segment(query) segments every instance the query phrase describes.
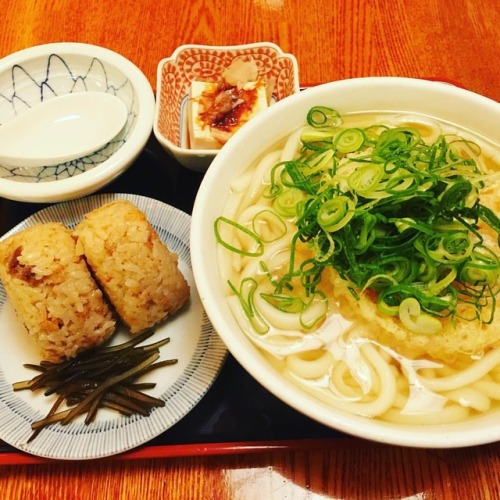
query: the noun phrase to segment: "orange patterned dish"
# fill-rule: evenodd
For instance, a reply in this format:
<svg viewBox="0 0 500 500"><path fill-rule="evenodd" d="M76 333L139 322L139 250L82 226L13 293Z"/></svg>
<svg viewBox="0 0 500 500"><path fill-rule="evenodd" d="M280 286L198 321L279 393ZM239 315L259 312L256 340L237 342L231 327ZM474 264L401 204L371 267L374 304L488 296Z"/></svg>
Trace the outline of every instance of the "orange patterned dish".
<svg viewBox="0 0 500 500"><path fill-rule="evenodd" d="M187 120L188 103L190 87L193 81L217 82L224 69L228 67L235 58L242 56L250 56L258 66L259 78L272 83L271 103L276 102L299 91L298 66L294 56L283 52L278 46L272 43L263 42L236 46L220 46L186 45L180 47L169 57L159 62L157 74L157 96L154 129L155 136L165 149L187 168L197 171L205 171L218 151L199 149L195 150L189 148Z"/></svg>

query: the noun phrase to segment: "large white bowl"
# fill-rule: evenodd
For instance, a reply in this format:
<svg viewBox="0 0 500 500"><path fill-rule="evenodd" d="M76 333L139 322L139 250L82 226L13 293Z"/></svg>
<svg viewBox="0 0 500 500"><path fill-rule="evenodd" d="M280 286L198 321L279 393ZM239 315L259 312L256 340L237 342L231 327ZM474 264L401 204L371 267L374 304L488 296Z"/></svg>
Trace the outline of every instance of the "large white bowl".
<svg viewBox="0 0 500 500"><path fill-rule="evenodd" d="M214 235L214 221L221 213L226 200L231 181L246 167L280 139L304 123L307 111L314 105L329 105L341 113L378 110L420 112L460 124L496 142L500 142L500 103L448 84L396 77L373 77L339 81L308 89L273 106L257 117L237 134L219 153L204 177L194 205L191 227L191 253L194 275L201 300L212 323L231 353L248 372L269 391L295 409L321 423L349 434L376 441L400 445L433 448L446 448L476 445L500 440L500 413L485 415L474 420L455 424L415 426L393 424L356 416L334 408L307 394L287 380L267 362L263 356L242 332L226 304L216 262L216 243Z"/></svg>
<svg viewBox="0 0 500 500"><path fill-rule="evenodd" d="M151 134L153 124L155 101L151 85L140 69L122 55L102 47L80 43L53 43L33 47L16 52L0 60L0 125L6 123L27 110L55 97L71 93L93 91L113 94L124 102L128 111L127 123L119 134L105 146L93 154L58 165L25 170L0 165L0 196L13 200L31 202L55 202L79 197L98 190L124 172L140 154Z"/></svg>

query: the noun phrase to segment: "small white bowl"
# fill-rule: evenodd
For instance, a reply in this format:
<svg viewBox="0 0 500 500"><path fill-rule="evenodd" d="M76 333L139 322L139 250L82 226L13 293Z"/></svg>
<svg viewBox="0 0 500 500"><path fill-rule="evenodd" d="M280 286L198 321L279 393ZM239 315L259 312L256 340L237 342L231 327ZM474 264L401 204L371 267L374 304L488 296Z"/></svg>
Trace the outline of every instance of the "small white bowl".
<svg viewBox="0 0 500 500"><path fill-rule="evenodd" d="M232 183L241 175L242 171L294 130L305 124L305 116L310 108L317 105L331 106L341 113L371 111L418 112L458 124L498 143L500 136L500 104L484 97L448 84L406 78L374 77L339 81L310 88L271 107L246 125L220 152L205 175L195 201L191 226L191 255L194 275L198 291L205 309L213 325L233 356L256 380L277 397L298 411L327 426L359 437L381 442L399 445L432 448L449 448L483 444L500 440L499 412L495 412L457 423L438 425L414 425L394 424L351 414L327 404L301 389L281 374L244 334L231 312L225 297L225 286L219 274L217 262L217 243L214 233L214 222L222 213Z"/></svg>
<svg viewBox="0 0 500 500"><path fill-rule="evenodd" d="M295 57L291 54L285 53L277 45L267 42L260 42L245 45L225 46L185 45L178 47L171 56L160 61L157 71L157 100L153 130L157 139L167 152L171 154L178 162L187 168L196 171L206 171L218 152L217 150L196 150L188 148L187 104L190 84L194 80L217 81L223 69L227 67L236 56L251 55L259 66L259 75L275 82L271 102L277 102L299 91L298 65Z"/></svg>
<svg viewBox="0 0 500 500"><path fill-rule="evenodd" d="M28 48L12 54L0 60L0 124L4 124L25 110L51 98L71 93L93 91L113 94L124 102L128 110L127 123L121 132L103 148L91 155L58 165L31 169L13 168L0 165L0 196L17 201L50 203L80 197L98 190L124 172L134 161L143 149L151 134L154 114L154 95L151 85L144 74L130 61L121 55L102 47L80 43L54 43Z"/></svg>

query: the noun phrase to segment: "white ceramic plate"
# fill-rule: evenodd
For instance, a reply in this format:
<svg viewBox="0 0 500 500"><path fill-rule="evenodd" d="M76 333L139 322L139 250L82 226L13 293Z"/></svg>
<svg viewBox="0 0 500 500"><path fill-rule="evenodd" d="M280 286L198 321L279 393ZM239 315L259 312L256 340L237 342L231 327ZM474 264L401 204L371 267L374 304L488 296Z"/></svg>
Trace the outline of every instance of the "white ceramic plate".
<svg viewBox="0 0 500 500"><path fill-rule="evenodd" d="M40 359L37 348L18 320L1 284L0 289L0 398L0 439L21 450L38 456L60 459L92 459L118 454L144 443L164 432L186 415L201 399L218 375L227 351L207 318L196 290L192 273L189 246L190 216L164 203L138 195L116 194L103 194L58 204L42 210L22 222L3 237L38 223L60 221L72 228L81 220L84 214L105 203L117 199L128 199L144 212L162 240L179 256L179 267L192 288L190 302L183 310L157 329L154 335L144 343L150 343L168 336L171 342L161 348L161 359L178 358L178 363L152 372L144 378L156 383L156 387L147 393L165 400L165 406L154 410L148 417L135 416L125 417L108 410L101 410L95 422L85 426L82 418L65 426L56 424L44 429L32 442L27 443L31 433L31 423L45 416L54 400L39 393L12 390L12 383L32 378L37 373L24 367L23 363L38 363ZM113 343L121 343L131 336L122 328L113 338Z"/></svg>

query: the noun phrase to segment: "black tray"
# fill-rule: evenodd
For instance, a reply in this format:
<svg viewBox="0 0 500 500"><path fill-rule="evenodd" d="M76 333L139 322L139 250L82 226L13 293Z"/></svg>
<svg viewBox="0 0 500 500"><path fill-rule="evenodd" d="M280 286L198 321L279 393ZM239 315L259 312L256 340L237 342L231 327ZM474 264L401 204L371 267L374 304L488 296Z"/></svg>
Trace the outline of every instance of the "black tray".
<svg viewBox="0 0 500 500"><path fill-rule="evenodd" d="M287 406L253 379L229 354L220 373L213 385L195 408L174 426L136 451L120 457L149 457L248 452L278 448L301 448L326 444L324 440L335 440L333 444L342 442L346 436L318 423ZM165 152L155 138L151 137L146 147L135 163L121 176L99 192L139 194L162 201L191 214L195 197L204 174L186 169ZM0 198L0 234L3 234L23 220L48 205L16 202ZM41 461L35 457L31 457L0 441L0 464L27 463Z"/></svg>

